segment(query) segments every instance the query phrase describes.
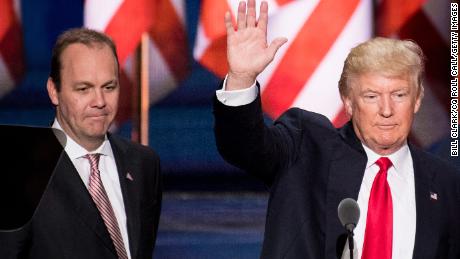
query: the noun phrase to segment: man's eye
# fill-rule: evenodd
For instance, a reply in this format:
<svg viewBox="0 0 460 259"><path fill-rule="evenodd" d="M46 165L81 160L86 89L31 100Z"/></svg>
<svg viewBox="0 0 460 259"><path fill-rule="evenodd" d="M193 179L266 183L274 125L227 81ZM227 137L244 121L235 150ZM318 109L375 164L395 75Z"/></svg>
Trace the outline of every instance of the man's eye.
<svg viewBox="0 0 460 259"><path fill-rule="evenodd" d="M116 87L113 85L108 85L104 87L106 90L114 90Z"/></svg>
<svg viewBox="0 0 460 259"><path fill-rule="evenodd" d="M402 92L404 93L396 93L393 95L396 100L400 100L403 99L408 96L408 93Z"/></svg>
<svg viewBox="0 0 460 259"><path fill-rule="evenodd" d="M87 91L88 88L86 87L81 87L76 89L78 90L76 91L82 92Z"/></svg>

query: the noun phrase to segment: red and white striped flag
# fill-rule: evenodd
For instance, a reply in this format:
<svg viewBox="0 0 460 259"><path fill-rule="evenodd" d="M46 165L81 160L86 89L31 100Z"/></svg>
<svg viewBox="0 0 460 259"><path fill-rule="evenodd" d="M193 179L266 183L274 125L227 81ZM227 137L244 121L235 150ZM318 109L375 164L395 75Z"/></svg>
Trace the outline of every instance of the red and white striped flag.
<svg viewBox="0 0 460 259"><path fill-rule="evenodd" d="M450 54L449 49L450 33L449 18L450 8L449 1L443 0L383 0L378 3L376 21L376 31L377 35L389 37L395 37L403 39L412 39L420 45L427 57L426 66L425 95L421 108L417 115L413 129L412 139L422 146L427 147L440 140L448 134L450 127L449 121L450 103Z"/></svg>
<svg viewBox="0 0 460 259"><path fill-rule="evenodd" d="M285 36L290 40L279 50L273 62L257 77L260 83L264 111L274 119L287 109L294 106L323 114L333 121L336 126L343 124L347 119L344 112L338 89L338 83L345 58L351 48L368 39L372 36L372 0L345 0L341 1L329 0L268 0L269 10L268 40L281 36ZM226 58L226 34L223 19L225 11L230 10L235 18L239 0L203 0L194 52L194 57L203 65L218 76L223 77L228 70Z"/></svg>
<svg viewBox="0 0 460 259"><path fill-rule="evenodd" d="M20 19L20 0L0 0L0 97L4 96L7 93L14 88L14 87L19 81L24 72L24 66L23 48L22 33Z"/></svg>
<svg viewBox="0 0 460 259"><path fill-rule="evenodd" d="M178 84L189 73L188 50L185 26L184 2L180 0L85 0L84 23L86 27L105 32L116 42L121 69L120 80L124 90L121 96L118 121L123 121L129 117L131 109L131 100L132 86L135 82L135 49L139 44L143 33L148 31L150 38L149 46L150 102L153 103L159 100L176 88Z"/></svg>

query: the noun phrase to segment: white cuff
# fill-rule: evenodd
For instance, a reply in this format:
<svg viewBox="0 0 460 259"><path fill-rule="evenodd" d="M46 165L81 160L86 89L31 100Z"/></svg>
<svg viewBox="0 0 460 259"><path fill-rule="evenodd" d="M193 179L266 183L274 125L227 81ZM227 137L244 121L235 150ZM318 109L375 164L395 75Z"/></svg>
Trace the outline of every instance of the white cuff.
<svg viewBox="0 0 460 259"><path fill-rule="evenodd" d="M240 106L248 104L254 101L257 97L258 93L258 89L255 82L248 88L247 88L240 90L233 90L229 91L225 90L226 86L227 78L227 76L226 76L223 83L223 87L221 90L217 90L216 92L216 96L219 101L225 105L230 106Z"/></svg>

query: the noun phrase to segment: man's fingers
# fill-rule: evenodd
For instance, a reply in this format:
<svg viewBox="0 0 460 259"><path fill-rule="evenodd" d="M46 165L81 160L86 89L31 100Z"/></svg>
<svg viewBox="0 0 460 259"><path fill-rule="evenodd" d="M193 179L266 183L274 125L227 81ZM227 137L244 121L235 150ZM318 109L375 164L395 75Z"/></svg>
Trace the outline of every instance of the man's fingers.
<svg viewBox="0 0 460 259"><path fill-rule="evenodd" d="M237 26L238 30L246 28L246 2L242 1L240 1L238 7L237 22Z"/></svg>
<svg viewBox="0 0 460 259"><path fill-rule="evenodd" d="M233 33L234 33L234 29L232 21L232 19L230 11L227 11L225 14L224 21L225 19L225 23L227 34L228 35L229 35Z"/></svg>
<svg viewBox="0 0 460 259"><path fill-rule="evenodd" d="M247 27L255 27L256 23L256 1L254 0L249 0L248 3L247 18Z"/></svg>
<svg viewBox="0 0 460 259"><path fill-rule="evenodd" d="M263 31L267 34L268 13L268 4L266 1L262 1L260 6L260 10L259 17L257 24L257 27Z"/></svg>
<svg viewBox="0 0 460 259"><path fill-rule="evenodd" d="M287 38L283 37L280 37L273 40L270 45L267 49L272 59L273 59L276 53L281 46L287 42Z"/></svg>

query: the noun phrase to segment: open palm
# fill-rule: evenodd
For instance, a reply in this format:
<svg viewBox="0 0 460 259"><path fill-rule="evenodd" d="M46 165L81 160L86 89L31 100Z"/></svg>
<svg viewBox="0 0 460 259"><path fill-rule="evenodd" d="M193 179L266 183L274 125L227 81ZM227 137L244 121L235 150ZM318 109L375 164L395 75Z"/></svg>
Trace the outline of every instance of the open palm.
<svg viewBox="0 0 460 259"><path fill-rule="evenodd" d="M249 87L257 77L273 59L276 52L288 39L282 38L277 38L269 45L267 45L267 33L268 11L268 5L264 0L261 4L259 19L256 21L255 0L249 0L246 14L246 2L240 2L238 7L237 24L237 29L235 30L232 23L230 13L226 13L225 21L227 32L227 57L229 65L229 81L234 80L241 84L249 83L249 85L244 85L236 86L236 88L242 88ZM229 82L231 88L232 82Z"/></svg>

